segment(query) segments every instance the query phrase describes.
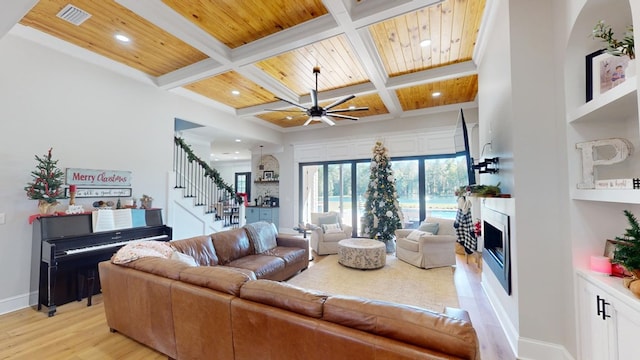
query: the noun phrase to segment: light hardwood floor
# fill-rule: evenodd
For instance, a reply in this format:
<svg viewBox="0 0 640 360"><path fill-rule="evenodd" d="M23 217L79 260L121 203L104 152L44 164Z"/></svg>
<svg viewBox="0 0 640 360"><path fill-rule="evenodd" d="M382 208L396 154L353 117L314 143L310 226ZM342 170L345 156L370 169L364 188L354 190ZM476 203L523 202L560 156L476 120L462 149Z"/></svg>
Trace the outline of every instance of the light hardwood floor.
<svg viewBox="0 0 640 360"><path fill-rule="evenodd" d="M0 316L0 359L50 359L54 360L139 359L167 359L165 356L118 333L111 333L106 324L101 294L93 297L93 306L87 308L85 300L60 306L55 316L48 318L45 312L39 312L32 308L28 308ZM482 360L511 360L515 358L486 297L480 285L480 270L473 261L466 262L464 256L458 255L456 270L454 278L458 294L460 306L469 312L474 326L477 331L481 347ZM314 262L321 261L324 257L316 256Z"/></svg>

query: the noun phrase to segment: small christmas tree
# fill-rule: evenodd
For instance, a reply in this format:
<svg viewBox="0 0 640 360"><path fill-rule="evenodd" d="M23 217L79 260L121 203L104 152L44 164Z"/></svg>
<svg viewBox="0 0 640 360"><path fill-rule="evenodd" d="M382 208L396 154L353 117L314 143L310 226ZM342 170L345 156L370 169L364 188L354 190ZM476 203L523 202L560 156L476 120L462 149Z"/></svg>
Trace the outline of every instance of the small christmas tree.
<svg viewBox="0 0 640 360"><path fill-rule="evenodd" d="M614 255L613 262L620 264L626 268L630 272L635 272L640 270L640 226L634 215L629 210L624 210L624 215L626 216L631 227L627 229L622 237L616 237L616 239L622 243L616 248Z"/></svg>
<svg viewBox="0 0 640 360"><path fill-rule="evenodd" d="M50 148L47 154L43 157L35 156L35 158L38 163L35 170L31 172L33 180L24 189L30 199L39 200L41 203L44 202L51 204L57 203L57 199L65 198L64 192L60 190L63 182L64 173L59 169L57 167L58 160L52 160L52 148Z"/></svg>
<svg viewBox="0 0 640 360"><path fill-rule="evenodd" d="M370 167L371 171L370 175L368 188L365 194L366 199L365 206L365 213L362 228L368 236L387 243L393 239L395 235L395 230L401 228L400 207L397 198L395 183L387 150L379 140L373 148L373 154Z"/></svg>

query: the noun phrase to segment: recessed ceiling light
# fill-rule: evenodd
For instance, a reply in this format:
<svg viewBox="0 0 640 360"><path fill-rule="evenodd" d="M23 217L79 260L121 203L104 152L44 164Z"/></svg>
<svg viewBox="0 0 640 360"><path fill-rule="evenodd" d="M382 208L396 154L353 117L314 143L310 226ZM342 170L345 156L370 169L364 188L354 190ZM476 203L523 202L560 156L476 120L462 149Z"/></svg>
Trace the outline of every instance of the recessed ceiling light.
<svg viewBox="0 0 640 360"><path fill-rule="evenodd" d="M351 109L353 109L357 108L353 105L352 105L347 108Z"/></svg>
<svg viewBox="0 0 640 360"><path fill-rule="evenodd" d="M237 157L233 157L234 160L237 160L239 158Z"/></svg>
<svg viewBox="0 0 640 360"><path fill-rule="evenodd" d="M214 153L212 153L209 155L213 157L214 155Z"/></svg>
<svg viewBox="0 0 640 360"><path fill-rule="evenodd" d="M239 139L235 139L235 142L240 142L243 140Z"/></svg>
<svg viewBox="0 0 640 360"><path fill-rule="evenodd" d="M442 94L439 92L433 92L432 95L432 97L438 97Z"/></svg>
<svg viewBox="0 0 640 360"><path fill-rule="evenodd" d="M287 121L288 120L292 120L293 119L292 116L286 116Z"/></svg>
<svg viewBox="0 0 640 360"><path fill-rule="evenodd" d="M420 42L420 44L421 47L426 47L430 45L431 44L431 40L429 39L427 39Z"/></svg>
<svg viewBox="0 0 640 360"><path fill-rule="evenodd" d="M239 151L236 151L233 153L238 154L239 154Z"/></svg>
<svg viewBox="0 0 640 360"><path fill-rule="evenodd" d="M233 90L230 92L234 95L238 95L241 93L237 90Z"/></svg>
<svg viewBox="0 0 640 360"><path fill-rule="evenodd" d="M124 35L120 34L116 34L115 37L118 41L126 43L130 41L130 38Z"/></svg>
<svg viewBox="0 0 640 360"><path fill-rule="evenodd" d="M214 161L219 161L219 159L217 158L215 158Z"/></svg>

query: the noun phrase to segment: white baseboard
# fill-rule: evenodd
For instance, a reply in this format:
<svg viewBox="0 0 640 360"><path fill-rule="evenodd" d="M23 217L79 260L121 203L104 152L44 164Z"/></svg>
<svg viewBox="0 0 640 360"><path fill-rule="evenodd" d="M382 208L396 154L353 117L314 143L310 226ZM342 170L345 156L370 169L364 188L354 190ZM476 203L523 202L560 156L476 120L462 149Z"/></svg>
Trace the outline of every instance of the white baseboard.
<svg viewBox="0 0 640 360"><path fill-rule="evenodd" d="M521 360L536 360L540 359L551 360L575 360L566 349L566 348L560 345L528 338L520 337L518 347L519 350L517 358Z"/></svg>
<svg viewBox="0 0 640 360"><path fill-rule="evenodd" d="M521 337L515 327L506 315L506 311L497 299L496 295L491 287L482 282L482 287L487 297L494 312L495 313L506 336L510 346L517 359L522 360L575 360L564 346L539 340Z"/></svg>
<svg viewBox="0 0 640 360"><path fill-rule="evenodd" d="M28 293L0 300L0 315L8 313L22 309L30 306L30 304L37 304L37 292L33 293Z"/></svg>

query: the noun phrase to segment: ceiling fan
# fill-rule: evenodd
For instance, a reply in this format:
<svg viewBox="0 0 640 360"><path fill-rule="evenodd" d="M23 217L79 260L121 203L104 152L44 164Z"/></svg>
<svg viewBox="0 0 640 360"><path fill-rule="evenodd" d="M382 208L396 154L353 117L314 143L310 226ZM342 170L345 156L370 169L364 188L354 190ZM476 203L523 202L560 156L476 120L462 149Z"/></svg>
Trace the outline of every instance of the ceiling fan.
<svg viewBox="0 0 640 360"><path fill-rule="evenodd" d="M280 100L302 109L303 110L284 110L264 109L267 111L272 111L293 112L302 113L308 115L309 117L303 126L307 126L313 121L321 121L331 126L335 125L335 122L330 117L357 121L359 118L357 117L339 114L340 113L356 111L364 111L368 110L368 107L352 107L345 109L337 109L333 110L333 108L346 102L356 97L355 95L350 95L323 108L318 103L318 76L320 72L320 68L317 66L312 69L315 76L315 89L311 89L310 95L312 102L312 106L308 108L285 99L276 96L276 98Z"/></svg>

